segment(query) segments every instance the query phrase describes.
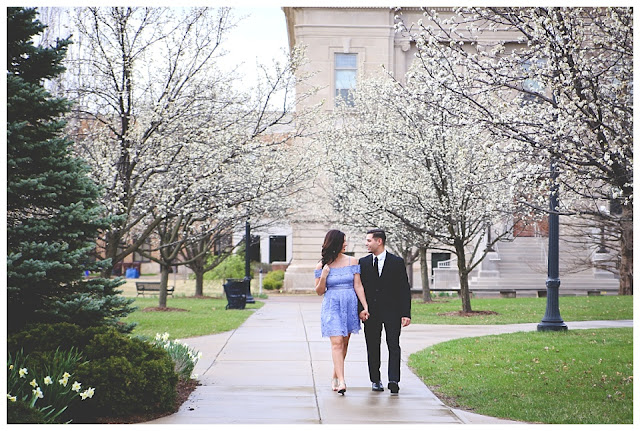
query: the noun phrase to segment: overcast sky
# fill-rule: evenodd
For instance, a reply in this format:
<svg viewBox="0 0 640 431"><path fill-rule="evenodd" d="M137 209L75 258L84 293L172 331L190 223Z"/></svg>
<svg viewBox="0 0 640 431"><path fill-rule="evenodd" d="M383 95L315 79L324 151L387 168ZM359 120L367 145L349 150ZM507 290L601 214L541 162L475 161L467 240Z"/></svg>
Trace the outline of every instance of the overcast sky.
<svg viewBox="0 0 640 431"><path fill-rule="evenodd" d="M271 7L247 7L235 8L233 12L234 17L247 17L240 21L237 27L232 31L224 44L225 49L229 52L227 60L230 64L236 64L245 63L241 70L248 75L254 75L257 63L270 64L275 57L283 61L288 50L288 43L285 17L281 7L273 6ZM249 80L254 76L247 76Z"/></svg>

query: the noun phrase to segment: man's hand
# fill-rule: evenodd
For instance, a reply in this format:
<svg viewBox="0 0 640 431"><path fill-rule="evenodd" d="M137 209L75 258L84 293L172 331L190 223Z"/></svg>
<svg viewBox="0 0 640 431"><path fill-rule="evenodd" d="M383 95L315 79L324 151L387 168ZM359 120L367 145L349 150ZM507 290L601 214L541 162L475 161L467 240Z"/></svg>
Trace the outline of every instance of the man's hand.
<svg viewBox="0 0 640 431"><path fill-rule="evenodd" d="M407 317L402 317L401 320L401 325L402 327L406 327L406 326L410 325L411 321L411 319Z"/></svg>
<svg viewBox="0 0 640 431"><path fill-rule="evenodd" d="M364 322L368 319L370 315L368 311L366 310L362 310L359 315L360 320Z"/></svg>

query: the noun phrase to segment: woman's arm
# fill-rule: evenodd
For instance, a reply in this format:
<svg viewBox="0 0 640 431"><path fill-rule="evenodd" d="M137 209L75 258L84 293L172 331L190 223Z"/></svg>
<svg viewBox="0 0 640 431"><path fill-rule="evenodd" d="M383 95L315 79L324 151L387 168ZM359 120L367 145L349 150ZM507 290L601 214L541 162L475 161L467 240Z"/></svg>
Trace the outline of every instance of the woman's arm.
<svg viewBox="0 0 640 431"><path fill-rule="evenodd" d="M321 262L319 262L315 269L322 269L322 273L320 277L315 279L316 282L315 287L316 293L321 296L326 292L326 279L329 273L329 268L327 264L323 267Z"/></svg>
<svg viewBox="0 0 640 431"><path fill-rule="evenodd" d="M360 275L356 273L354 276L354 288L357 296L363 308L363 313L364 311L367 318L369 314L368 309L368 305L366 300L366 296L364 290L361 280Z"/></svg>

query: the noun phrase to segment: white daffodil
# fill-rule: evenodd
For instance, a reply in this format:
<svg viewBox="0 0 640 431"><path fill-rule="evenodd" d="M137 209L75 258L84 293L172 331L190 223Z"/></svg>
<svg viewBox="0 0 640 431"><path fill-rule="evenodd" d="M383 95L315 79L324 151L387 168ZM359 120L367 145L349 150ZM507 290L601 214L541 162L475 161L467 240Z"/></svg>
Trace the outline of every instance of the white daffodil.
<svg viewBox="0 0 640 431"><path fill-rule="evenodd" d="M20 368L19 370L19 374L20 378L25 378L25 375L29 374L27 368Z"/></svg>
<svg viewBox="0 0 640 431"><path fill-rule="evenodd" d="M71 389L76 392L80 392L79 391L81 387L81 383L74 381L74 383L72 385Z"/></svg>
<svg viewBox="0 0 640 431"><path fill-rule="evenodd" d="M82 400L84 400L87 398L92 398L94 394L94 388L88 388L88 389L81 393L80 394Z"/></svg>
<svg viewBox="0 0 640 431"><path fill-rule="evenodd" d="M44 384L47 385L51 385L53 382L52 378L50 376L46 376L44 379Z"/></svg>
<svg viewBox="0 0 640 431"><path fill-rule="evenodd" d="M40 387L35 388L37 389L32 390L32 393L38 398L43 398L44 396L40 388Z"/></svg>

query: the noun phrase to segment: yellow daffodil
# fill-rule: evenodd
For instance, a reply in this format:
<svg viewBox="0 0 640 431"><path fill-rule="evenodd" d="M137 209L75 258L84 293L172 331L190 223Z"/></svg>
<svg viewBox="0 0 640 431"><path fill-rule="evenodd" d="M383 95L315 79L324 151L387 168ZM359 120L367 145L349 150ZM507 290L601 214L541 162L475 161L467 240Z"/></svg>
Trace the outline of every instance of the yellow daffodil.
<svg viewBox="0 0 640 431"><path fill-rule="evenodd" d="M11 394L7 394L7 399L12 402L16 402L17 400L16 396L12 396Z"/></svg>

